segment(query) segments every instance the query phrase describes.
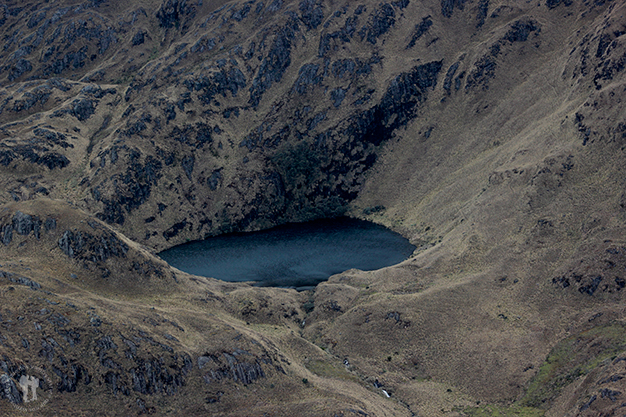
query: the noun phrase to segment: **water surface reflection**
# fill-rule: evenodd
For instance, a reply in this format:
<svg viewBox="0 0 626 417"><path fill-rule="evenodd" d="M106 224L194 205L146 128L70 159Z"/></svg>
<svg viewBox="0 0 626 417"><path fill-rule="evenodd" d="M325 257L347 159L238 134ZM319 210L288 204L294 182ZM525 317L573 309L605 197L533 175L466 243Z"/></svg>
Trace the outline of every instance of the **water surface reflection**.
<svg viewBox="0 0 626 417"><path fill-rule="evenodd" d="M365 221L347 218L329 219L304 223L290 224L259 232L229 234L177 246L162 252L158 255L173 266L188 273L230 281L255 281L256 285L267 286L292 287L300 290L312 287L336 274L350 269L373 270L396 264L406 259L416 248L400 235L382 226Z"/></svg>

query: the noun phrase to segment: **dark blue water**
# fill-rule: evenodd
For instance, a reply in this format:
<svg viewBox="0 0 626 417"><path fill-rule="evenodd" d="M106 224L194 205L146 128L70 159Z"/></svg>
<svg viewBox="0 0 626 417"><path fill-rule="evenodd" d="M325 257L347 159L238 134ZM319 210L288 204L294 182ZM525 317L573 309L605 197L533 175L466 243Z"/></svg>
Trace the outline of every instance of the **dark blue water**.
<svg viewBox="0 0 626 417"><path fill-rule="evenodd" d="M259 232L229 234L180 245L159 253L160 257L176 268L192 274L215 278L226 281L255 281L255 285L285 287L304 289L310 288L327 279L332 275L354 268L362 270L374 270L396 264L408 258L415 248L408 240L393 231L372 223L348 218L290 224Z"/></svg>

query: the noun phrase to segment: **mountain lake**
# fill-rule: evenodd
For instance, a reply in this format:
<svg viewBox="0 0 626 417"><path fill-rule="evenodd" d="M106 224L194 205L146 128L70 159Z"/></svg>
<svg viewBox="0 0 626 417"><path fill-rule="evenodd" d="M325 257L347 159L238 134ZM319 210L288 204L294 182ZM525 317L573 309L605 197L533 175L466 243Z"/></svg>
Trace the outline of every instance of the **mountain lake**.
<svg viewBox="0 0 626 417"><path fill-rule="evenodd" d="M408 258L416 247L401 235L382 226L366 221L343 217L342 218L318 220L304 223L292 223L257 232L227 234L179 245L159 253L160 257L173 266L188 273L228 281L253 281L254 285L295 288L299 290L310 289L334 275L353 268L368 271L394 265Z"/></svg>

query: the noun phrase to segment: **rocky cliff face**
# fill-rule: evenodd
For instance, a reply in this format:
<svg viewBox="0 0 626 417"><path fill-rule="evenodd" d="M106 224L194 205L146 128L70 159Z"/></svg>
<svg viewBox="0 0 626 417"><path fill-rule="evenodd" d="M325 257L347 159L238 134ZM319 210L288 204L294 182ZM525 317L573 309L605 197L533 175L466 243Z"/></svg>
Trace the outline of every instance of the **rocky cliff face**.
<svg viewBox="0 0 626 417"><path fill-rule="evenodd" d="M341 6L331 13L321 2L255 4L230 4L214 11L207 5L178 2L162 3L156 11L143 8L120 10L120 6L99 1L53 11L45 8L34 13L19 6L8 10L5 24L21 37L6 44L2 76L9 83L30 80L18 93L5 96L2 115L7 120L32 114L44 116L48 127L20 127L24 143L4 147L3 165L10 169L26 164L66 173L78 182L75 199L105 222L119 226L134 238L157 248L226 231L256 229L289 221L298 221L341 214L358 194L366 172L375 163L381 146L414 117L441 77L443 55L428 62L408 62L385 71L385 60L377 48L402 17L409 2ZM57 149L76 149L71 157ZM5 136L15 136L18 132L5 129ZM45 187L48 194L56 195L54 187ZM390 80L379 84L381 73Z"/></svg>
<svg viewBox="0 0 626 417"><path fill-rule="evenodd" d="M529 3L484 0L398 1L381 2L149 0L138 2L64 0L52 2L31 1L0 4L0 203L0 406L20 403L16 381L33 366L41 367L53 381L51 404L41 412L53 415L59 406L83 413L102 409L102 401L111 402L110 415L187 412L238 415L244 410L279 415L480 415L484 413L586 415L617 413L624 388L619 368L626 348L622 337L626 201L623 158L626 133L622 100L626 59L624 7L619 1L570 0ZM183 274L160 261L153 253L181 242L232 231L246 231L341 214L370 219L404 233L419 249L406 263L377 272L345 272L307 293L230 284Z"/></svg>

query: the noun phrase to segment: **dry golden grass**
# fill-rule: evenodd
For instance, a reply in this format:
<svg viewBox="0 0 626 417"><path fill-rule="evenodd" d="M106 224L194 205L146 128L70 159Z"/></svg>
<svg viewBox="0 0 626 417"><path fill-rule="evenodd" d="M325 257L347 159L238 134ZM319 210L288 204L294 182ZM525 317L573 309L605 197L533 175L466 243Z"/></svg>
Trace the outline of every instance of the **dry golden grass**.
<svg viewBox="0 0 626 417"><path fill-rule="evenodd" d="M292 51L292 64L256 110L236 119L219 119L224 146L196 161L196 173L220 168L229 185L211 192L207 187L193 189L196 200L186 199L187 179L174 169L166 170L149 198L120 224L107 225L94 217L102 208L80 179L97 182L104 169L109 177L124 175L125 165L101 165L97 155L115 145L119 128L125 128L126 94L134 77L144 79L154 65L168 63L179 44L196 42L199 33L176 34L159 27L152 18L139 17L148 34L146 44L96 64L110 72L99 86L117 91L104 97L89 121L49 117L56 109L67 107L89 81L68 74L69 91L55 90L48 103L18 117L0 112L2 141L27 141L34 125L48 123L72 136L72 147L63 152L71 162L67 169L51 171L22 162L0 169L0 223L7 225L16 211L57 220L56 229L37 238L14 233L11 244L0 244L0 270L32 279L43 287L38 292L0 277L0 356L42 365L52 376L59 362L48 362L40 352L44 337L57 338L68 361L95 369L91 386L79 383L77 392L57 393L40 415L128 415L138 413L137 398L159 415L288 416L357 415L359 410L373 416L425 416L597 415L614 410L623 401L624 309L620 280L624 277L625 226L624 140L618 123L624 123L624 75L619 71L597 88L590 73L608 65L596 53L603 33L613 38L609 52L616 62L623 52L624 36L613 32L625 23L622 3L561 5L551 11L545 4L489 1L489 16L480 31L473 20L479 2L469 2L449 18L441 17L441 2L410 2L393 28L376 46L346 42L332 58L383 56L362 88L374 88L377 102L393 78L416 64L444 60L438 83L418 110L418 116L379 149L379 157L348 214L380 223L402 233L419 247L408 261L373 272L351 270L334 276L311 292L255 287L189 275L165 265L154 253L170 245L220 231L223 211L243 211L254 195L265 192L257 180L267 161L265 156L249 153L237 144L269 114L275 124L292 122L280 109L302 107L309 101L289 95L301 65L315 59L319 44L312 34L298 39ZM112 394L95 341L110 335L119 346L116 358L126 370L135 365L123 355L122 339L144 332L156 343L142 342L142 356L156 359L189 353L193 363L184 387L173 395ZM468 78L476 63L523 17L532 17L542 29L525 42L503 42L494 75L487 88L443 90L445 71L457 60ZM207 385L197 361L201 355L233 354L240 349L263 361L264 377L246 385L228 379ZM68 258L57 244L65 231L113 235L128 246L128 254L98 263ZM269 23L241 23L223 45L188 68L199 73L216 70L204 65L288 18L278 12ZM131 101L144 112L162 112L157 100L178 96L175 85L157 78L158 95L136 92ZM80 332L83 341L72 350L41 312L45 308L70 320L68 327ZM164 129L151 137L134 138L129 144L147 155L158 144L166 153L180 151ZM170 242L161 233L181 218L199 220L207 209L214 218L210 229L188 228ZM412 50L404 49L416 23L431 14L434 25ZM191 106L176 119L179 124L219 120ZM31 85L26 81L3 87L2 96L20 98ZM325 129L337 125L351 113L346 105L320 124ZM105 17L127 13L126 4L106 4L96 12ZM203 18L224 2L205 2L197 12ZM604 280L591 296L583 286L600 274ZM308 98L321 110L327 98L321 89ZM248 96L218 98L228 105L244 106ZM33 191L30 181L50 189L48 199ZM140 272L134 265L150 263L163 273ZM145 0L132 6L153 10L157 2ZM325 16L346 2L325 5ZM10 415L11 407L3 398L0 413ZM384 210L365 215L367 207L385 206ZM103 321L99 328L91 323L96 314ZM583 146L586 127L593 131ZM161 201L172 206L160 213ZM295 1L284 6L298 11ZM136 67L127 62L135 53ZM249 228L269 226L261 221ZM42 321L43 333L33 326Z"/></svg>

